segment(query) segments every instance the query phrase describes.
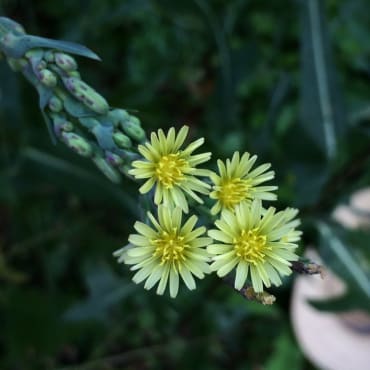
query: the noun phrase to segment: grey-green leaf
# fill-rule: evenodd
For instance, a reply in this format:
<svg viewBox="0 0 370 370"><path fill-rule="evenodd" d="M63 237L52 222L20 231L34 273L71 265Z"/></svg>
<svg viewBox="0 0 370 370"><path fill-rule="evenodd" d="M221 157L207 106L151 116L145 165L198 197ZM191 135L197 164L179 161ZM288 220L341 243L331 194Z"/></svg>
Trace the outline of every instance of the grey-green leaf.
<svg viewBox="0 0 370 370"><path fill-rule="evenodd" d="M339 87L337 81L336 71L331 52L328 30L324 12L324 3L319 0L311 0L307 1L301 1L302 19L301 62L302 67L301 78L301 98L302 120L305 129L312 137L325 154L328 159L332 159L336 155L338 137L343 134L345 127L346 120L342 100L342 95Z"/></svg>
<svg viewBox="0 0 370 370"><path fill-rule="evenodd" d="M336 264L337 273L340 272L341 276L347 275L357 284L358 288L362 290L364 296L370 299L370 276L368 271L364 271L361 265L360 261L358 261L353 250L352 250L351 246L347 245L339 238L331 227L326 223L321 221L316 224L321 237L322 256L324 257L326 263L330 263L329 267L334 267Z"/></svg>

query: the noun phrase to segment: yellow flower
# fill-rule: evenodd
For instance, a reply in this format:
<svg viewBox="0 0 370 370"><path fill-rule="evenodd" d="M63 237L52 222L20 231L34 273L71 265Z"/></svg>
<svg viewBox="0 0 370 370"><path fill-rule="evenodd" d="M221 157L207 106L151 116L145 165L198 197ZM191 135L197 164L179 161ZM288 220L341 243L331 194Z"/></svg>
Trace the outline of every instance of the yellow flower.
<svg viewBox="0 0 370 370"><path fill-rule="evenodd" d="M290 208L276 213L274 207L264 210L260 200L254 200L251 204L243 203L236 207L235 212L226 210L221 214L221 218L214 223L218 229L210 230L207 234L218 242L208 246L207 251L213 255L211 269L217 272L218 276L223 277L236 268L235 281L234 285L236 289L241 289L250 275L253 288L256 292L263 292L263 286L270 287L271 283L277 286L281 284L280 276L291 274L290 262L299 259L294 250L298 247L296 243L300 238L301 232L295 229L301 222L295 218L298 211Z"/></svg>
<svg viewBox="0 0 370 370"><path fill-rule="evenodd" d="M215 173L211 173L210 177L214 185L210 194L210 198L217 200L211 211L212 215L224 210L234 210L235 207L245 201L249 202L254 199L269 200L276 200L276 195L270 192L278 188L275 186L258 186L262 183L274 178L274 171L265 172L270 168L271 164L263 164L251 171L251 170L258 156L255 155L251 157L249 153L244 153L240 159L239 152L235 152L231 160L227 158L226 164L220 160L217 161L219 172L219 176Z"/></svg>
<svg viewBox="0 0 370 370"><path fill-rule="evenodd" d="M154 202L158 205L162 203L168 205L175 205L181 208L184 212L188 213L188 204L184 194L185 193L189 195L199 203L203 203L202 199L194 192L208 194L210 186L196 177L199 176L209 176L209 170L196 169L196 166L210 159L212 153L205 153L192 155L193 152L204 143L204 137L193 142L184 149L180 149L185 141L189 128L185 125L179 131L177 136L173 127L169 129L167 137L161 129L156 133L151 133L151 141L143 145L139 145L138 149L145 159L132 162L133 169L128 172L137 179L148 179L139 189L141 193L147 193L155 186Z"/></svg>
<svg viewBox="0 0 370 370"><path fill-rule="evenodd" d="M204 247L212 243L212 238L200 236L206 232L206 227L194 228L198 218L193 215L182 225L182 212L180 208L173 208L160 205L158 209L158 222L149 211L148 217L155 228L153 228L141 222L136 222L134 227L138 233L129 236L130 245L119 250L113 254L120 259L117 261L132 265L131 270L138 270L132 280L138 284L145 280L144 289L150 289L159 281L157 294L163 294L169 280L170 297L177 297L180 276L187 286L192 291L196 286L193 275L200 279L204 278L204 274L210 272L209 263L209 255Z"/></svg>

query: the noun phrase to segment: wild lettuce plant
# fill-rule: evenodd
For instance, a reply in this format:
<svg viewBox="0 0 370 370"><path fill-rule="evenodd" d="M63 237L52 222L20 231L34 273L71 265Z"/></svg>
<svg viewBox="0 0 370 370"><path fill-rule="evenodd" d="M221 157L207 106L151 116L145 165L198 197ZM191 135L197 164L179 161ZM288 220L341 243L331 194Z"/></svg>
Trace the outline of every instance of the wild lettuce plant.
<svg viewBox="0 0 370 370"><path fill-rule="evenodd" d="M121 182L121 175L127 176L124 181L135 180L140 184L139 191L146 201L141 204L147 212L146 220L138 220L133 227L137 231L129 236L128 245L117 250L114 254L118 261L129 265L134 274L133 281L138 284L145 281L144 288L150 289L158 283L157 294L163 294L169 285L170 297L176 297L180 289L180 279L190 291L196 288L195 278L201 279L213 271L222 278L234 276L233 288L247 297L265 303L273 303L273 297L264 291L266 287L282 285L282 277L292 274L292 268L299 272L316 273L320 270L307 262L298 262L297 248L301 236L300 221L297 217L298 210L290 208L278 210L267 203L276 200L277 185L270 183L275 174L269 163L256 165L257 155L235 152L230 159L217 159L218 173L213 172L209 165L212 153L197 152L206 139L200 138L185 144L190 127L184 125L178 131L172 126L166 134L163 129L150 133L148 139L139 119L124 109L111 107L104 97L82 79L75 56L99 60L95 53L81 45L64 41L53 40L27 34L21 25L3 16L0 20L0 51L12 70L21 72L36 89L39 95L39 106L53 141L59 140L76 153L93 161L109 180L116 183Z"/></svg>

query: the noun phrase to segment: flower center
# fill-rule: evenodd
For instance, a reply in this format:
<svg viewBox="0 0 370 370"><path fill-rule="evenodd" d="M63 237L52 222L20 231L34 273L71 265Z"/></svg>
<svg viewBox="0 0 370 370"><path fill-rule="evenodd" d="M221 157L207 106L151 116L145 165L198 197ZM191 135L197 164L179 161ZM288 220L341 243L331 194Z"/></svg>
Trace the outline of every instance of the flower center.
<svg viewBox="0 0 370 370"><path fill-rule="evenodd" d="M235 208L233 207L241 202L241 201L246 199L247 197L250 186L247 181L239 178L234 178L226 181L219 187L218 192L218 197L223 206L227 208Z"/></svg>
<svg viewBox="0 0 370 370"><path fill-rule="evenodd" d="M265 261L265 251L269 250L272 248L266 245L267 239L265 235L261 235L259 232L259 228L255 228L251 230L242 230L240 235L233 240L234 248L237 257L238 257L246 262L256 265Z"/></svg>
<svg viewBox="0 0 370 370"><path fill-rule="evenodd" d="M153 254L156 257L160 257L162 265L167 262L179 264L185 260L184 250L187 246L184 241L184 237L177 234L177 228L173 228L172 232L162 231L157 239L151 241L156 248Z"/></svg>
<svg viewBox="0 0 370 370"><path fill-rule="evenodd" d="M179 157L180 153L170 154L161 157L161 158L157 164L155 172L158 180L160 181L165 188L172 188L176 184L178 184L184 180L184 172L188 165L187 161Z"/></svg>

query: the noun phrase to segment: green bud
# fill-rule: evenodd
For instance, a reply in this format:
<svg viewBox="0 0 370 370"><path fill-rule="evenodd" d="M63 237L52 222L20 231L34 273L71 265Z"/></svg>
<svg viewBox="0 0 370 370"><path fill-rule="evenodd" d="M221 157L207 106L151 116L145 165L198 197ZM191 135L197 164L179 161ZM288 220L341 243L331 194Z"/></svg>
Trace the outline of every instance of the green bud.
<svg viewBox="0 0 370 370"><path fill-rule="evenodd" d="M129 174L129 170L133 168L130 165L126 164L119 166L118 169L121 173L128 177L133 179L134 178L133 176Z"/></svg>
<svg viewBox="0 0 370 370"><path fill-rule="evenodd" d="M119 172L117 171L108 163L106 161L104 158L98 157L97 156L93 158L93 161L96 165L104 174L109 180L115 183L119 183L121 179Z"/></svg>
<svg viewBox="0 0 370 370"><path fill-rule="evenodd" d="M46 69L47 65L46 61L42 60L37 64L36 70L37 69L39 71L41 71L45 69Z"/></svg>
<svg viewBox="0 0 370 370"><path fill-rule="evenodd" d="M69 71L67 72L68 76L73 77L78 79L82 78L81 77L80 73L76 70L72 71Z"/></svg>
<svg viewBox="0 0 370 370"><path fill-rule="evenodd" d="M68 78L64 78L63 81L65 86L72 95L86 106L95 112L99 114L107 114L109 110L109 106L106 100L100 95L92 88L84 82L74 77L70 77Z"/></svg>
<svg viewBox="0 0 370 370"><path fill-rule="evenodd" d="M132 114L129 118L129 121L133 124L138 125L136 126L141 126L141 121L136 116L132 116Z"/></svg>
<svg viewBox="0 0 370 370"><path fill-rule="evenodd" d="M77 69L77 64L74 58L73 59L70 55L63 53L55 53L55 62L62 70L67 71L73 71Z"/></svg>
<svg viewBox="0 0 370 370"><path fill-rule="evenodd" d="M54 96L50 98L48 105L49 109L53 112L61 112L63 109L63 104L62 100L55 96Z"/></svg>
<svg viewBox="0 0 370 370"><path fill-rule="evenodd" d="M116 154L115 154L111 152L107 151L106 154L106 161L111 164L111 165L115 167L123 165L124 162L122 158Z"/></svg>
<svg viewBox="0 0 370 370"><path fill-rule="evenodd" d="M69 132L73 131L74 127L73 123L67 120L65 116L63 114L55 113L51 113L50 116L53 122L53 126L54 132L55 133L57 137L62 137L63 141L64 140L66 139L62 136L64 132Z"/></svg>
<svg viewBox="0 0 370 370"><path fill-rule="evenodd" d="M69 122L70 121L65 121L64 123L59 126L60 130L63 132L72 132L74 130L74 126L73 123ZM84 154L82 154L78 152L78 154L82 155ZM77 153L77 150L76 151Z"/></svg>
<svg viewBox="0 0 370 370"><path fill-rule="evenodd" d="M25 53L25 57L28 59L32 59L32 58L36 57L40 59L44 56L44 52L40 49L36 48L33 48Z"/></svg>
<svg viewBox="0 0 370 370"><path fill-rule="evenodd" d="M60 128L62 131L69 132L73 131L74 127L73 123L72 123L69 121L64 121L60 126Z"/></svg>
<svg viewBox="0 0 370 370"><path fill-rule="evenodd" d="M126 111L122 109L113 109L108 113L108 117L112 122L115 127L119 127L118 126L120 122L128 121L130 117L130 116L127 111Z"/></svg>
<svg viewBox="0 0 370 370"><path fill-rule="evenodd" d="M53 63L55 59L54 54L54 52L50 50L46 51L44 55L44 59L49 63Z"/></svg>
<svg viewBox="0 0 370 370"><path fill-rule="evenodd" d="M7 61L11 69L16 72L19 71L20 71L28 64L27 60L23 59L24 58L18 59L12 58L8 58Z"/></svg>
<svg viewBox="0 0 370 370"><path fill-rule="evenodd" d="M123 130L128 136L137 141L140 142L144 141L146 139L146 135L144 130L136 123L130 120L125 122L121 123L121 126Z"/></svg>
<svg viewBox="0 0 370 370"><path fill-rule="evenodd" d="M73 150L78 154L85 157L90 157L92 154L92 147L89 142L82 137L74 133L67 132L63 132L62 134L62 138L66 145Z"/></svg>
<svg viewBox="0 0 370 370"><path fill-rule="evenodd" d="M40 71L38 77L41 83L48 87L55 87L57 84L57 78L55 74L49 70L48 69L44 69Z"/></svg>
<svg viewBox="0 0 370 370"><path fill-rule="evenodd" d="M127 136L120 132L117 132L113 134L113 139L116 145L121 148L125 149L129 149L132 148L132 144L131 139Z"/></svg>
<svg viewBox="0 0 370 370"><path fill-rule="evenodd" d="M131 163L131 162L140 158L140 156L136 153L130 150L120 149L119 148L119 153L116 153L126 162Z"/></svg>

